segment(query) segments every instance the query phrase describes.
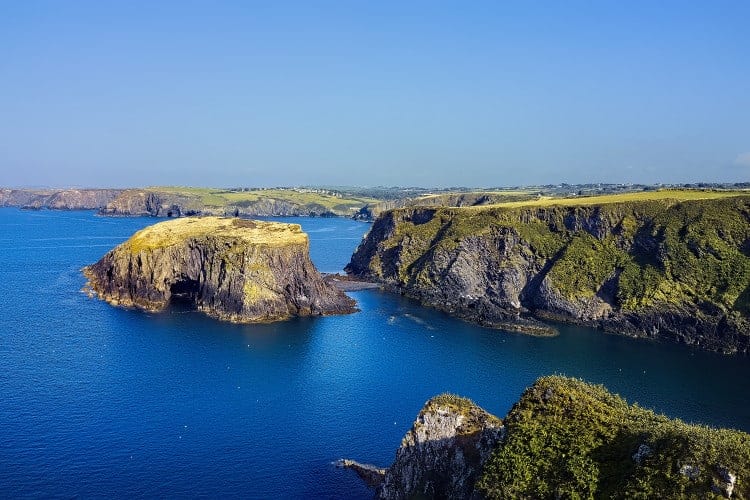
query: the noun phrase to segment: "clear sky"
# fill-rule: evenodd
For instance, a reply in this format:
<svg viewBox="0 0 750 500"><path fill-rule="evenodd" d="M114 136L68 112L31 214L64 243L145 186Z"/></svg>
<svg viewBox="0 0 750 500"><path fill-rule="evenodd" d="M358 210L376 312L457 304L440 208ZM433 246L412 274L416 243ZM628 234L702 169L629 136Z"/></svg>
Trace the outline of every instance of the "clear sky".
<svg viewBox="0 0 750 500"><path fill-rule="evenodd" d="M171 184L209 186L346 185L499 186L536 183L750 181L750 2L744 1L489 2L397 1L295 2L0 0L0 186L138 186Z"/></svg>

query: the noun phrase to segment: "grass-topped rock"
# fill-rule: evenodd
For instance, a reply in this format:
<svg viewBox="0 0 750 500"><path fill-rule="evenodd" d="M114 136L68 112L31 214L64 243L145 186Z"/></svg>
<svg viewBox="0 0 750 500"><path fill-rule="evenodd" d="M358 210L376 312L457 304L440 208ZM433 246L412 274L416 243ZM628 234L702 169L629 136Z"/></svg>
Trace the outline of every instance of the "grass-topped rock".
<svg viewBox="0 0 750 500"><path fill-rule="evenodd" d="M544 334L533 328L533 317L580 323L631 336L670 339L728 353L750 352L750 193L723 191L673 190L568 199L525 200L478 207L410 207L382 213L346 268L354 275L380 281L405 294L464 319L485 325Z"/></svg>
<svg viewBox="0 0 750 500"><path fill-rule="evenodd" d="M245 220L234 218L205 217L176 219L156 224L137 232L128 240L109 252L98 262L83 269L92 290L111 304L153 311L161 310L174 300L186 302L213 317L234 322L256 322L282 320L294 316L321 315L347 313L354 311L354 301L324 281L309 259L309 240L299 225Z"/></svg>
<svg viewBox="0 0 750 500"><path fill-rule="evenodd" d="M750 499L750 435L739 431L687 424L628 403L603 387L560 376L540 378L525 392L502 421L467 400L453 396L439 396L427 402L397 451L395 463L386 469L377 469L385 480L376 483L376 497L389 499L416 498L568 499L629 498L697 499L718 498ZM344 465L357 471L356 462L347 461Z"/></svg>

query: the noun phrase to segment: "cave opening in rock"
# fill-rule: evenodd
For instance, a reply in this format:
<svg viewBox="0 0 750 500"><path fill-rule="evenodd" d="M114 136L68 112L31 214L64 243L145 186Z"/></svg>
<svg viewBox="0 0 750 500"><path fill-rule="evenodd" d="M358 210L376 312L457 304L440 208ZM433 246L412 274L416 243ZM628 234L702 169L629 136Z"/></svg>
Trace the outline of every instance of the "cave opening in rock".
<svg viewBox="0 0 750 500"><path fill-rule="evenodd" d="M174 282L170 287L170 292L171 296L170 300L172 305L177 305L183 307L195 308L199 290L199 281L185 277L183 277Z"/></svg>

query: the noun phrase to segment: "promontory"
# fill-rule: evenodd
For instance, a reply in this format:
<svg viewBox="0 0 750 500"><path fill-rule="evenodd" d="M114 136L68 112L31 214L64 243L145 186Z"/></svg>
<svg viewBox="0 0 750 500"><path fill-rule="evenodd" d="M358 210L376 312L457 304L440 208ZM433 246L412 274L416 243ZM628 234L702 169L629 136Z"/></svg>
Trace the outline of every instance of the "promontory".
<svg viewBox="0 0 750 500"><path fill-rule="evenodd" d="M377 498L391 500L414 498L528 499L630 499L634 498L685 499L750 499L750 434L736 430L712 428L671 419L626 401L600 386L561 376L542 377L528 388L502 421L469 400L450 394L440 395L427 402L403 440L390 467L382 468L349 460L338 461L339 466L352 469L375 490Z"/></svg>
<svg viewBox="0 0 750 500"><path fill-rule="evenodd" d="M583 198L524 201L476 207L409 207L382 212L352 258L347 270L356 276L381 282L404 294L464 319L489 326L525 331L544 332L538 318L582 324L625 335L672 340L727 353L750 353L750 197L747 192L667 190L663 191Z"/></svg>
<svg viewBox="0 0 750 500"><path fill-rule="evenodd" d="M110 251L96 263L83 269L90 287L102 299L112 304L152 311L162 310L172 301L182 301L215 318L242 323L282 320L295 316L343 314L355 311L355 302L333 286L325 282L309 258L309 239L298 224L255 221L236 218L205 217L174 219L147 227L137 232L128 240Z"/></svg>

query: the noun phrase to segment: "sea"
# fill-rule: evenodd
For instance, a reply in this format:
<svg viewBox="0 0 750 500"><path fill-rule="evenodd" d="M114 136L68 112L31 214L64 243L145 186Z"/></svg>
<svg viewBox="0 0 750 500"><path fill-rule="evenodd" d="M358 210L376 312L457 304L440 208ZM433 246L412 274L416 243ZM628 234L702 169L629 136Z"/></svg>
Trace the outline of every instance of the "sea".
<svg viewBox="0 0 750 500"><path fill-rule="evenodd" d="M538 376L561 373L605 386L630 401L684 421L750 430L750 357L728 356L680 345L628 338L585 328L560 325L557 338L540 338L479 327L450 317L401 296L377 290L351 292L361 311L351 315L298 319L270 324L239 325L220 322L178 305L158 314L113 307L82 292L85 280L80 270L139 229L158 221L147 217L101 217L91 211L30 211L0 208L0 497L129 498L137 497L346 498L372 498L372 494L351 471L336 468L335 460L346 457L386 467L426 399L445 391L465 396L501 417ZM301 224L309 235L312 259L321 272L340 272L370 225L342 218L306 218L274 219Z"/></svg>

